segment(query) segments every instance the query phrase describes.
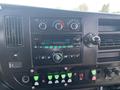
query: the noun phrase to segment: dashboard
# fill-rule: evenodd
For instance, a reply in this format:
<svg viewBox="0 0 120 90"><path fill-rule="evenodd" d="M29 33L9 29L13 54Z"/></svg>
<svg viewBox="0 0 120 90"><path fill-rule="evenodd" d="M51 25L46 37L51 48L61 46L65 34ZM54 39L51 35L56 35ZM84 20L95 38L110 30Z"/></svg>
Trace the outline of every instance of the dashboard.
<svg viewBox="0 0 120 90"><path fill-rule="evenodd" d="M119 85L120 83L120 23L120 15L100 13L96 13L82 12L73 11L59 10L43 8L39 8L22 6L8 5L3 5L2 3L0 10L0 80L4 85L8 87L12 90L43 90L74 89L79 89L84 88L105 86L114 85Z"/></svg>

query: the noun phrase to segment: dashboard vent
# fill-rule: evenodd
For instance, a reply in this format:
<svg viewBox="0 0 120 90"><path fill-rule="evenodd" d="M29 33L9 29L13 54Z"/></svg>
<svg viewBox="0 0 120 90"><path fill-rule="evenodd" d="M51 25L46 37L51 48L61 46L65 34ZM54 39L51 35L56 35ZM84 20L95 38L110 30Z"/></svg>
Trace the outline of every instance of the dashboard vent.
<svg viewBox="0 0 120 90"><path fill-rule="evenodd" d="M22 17L18 16L5 16L4 19L5 29L6 41L7 47L19 47L23 46L23 34L22 21Z"/></svg>
<svg viewBox="0 0 120 90"><path fill-rule="evenodd" d="M120 20L114 19L99 19L99 28L98 26L99 30L98 28L99 32L120 32Z"/></svg>
<svg viewBox="0 0 120 90"><path fill-rule="evenodd" d="M120 49L120 34L99 34L99 35L101 39L101 43L99 47L99 50L112 49Z"/></svg>

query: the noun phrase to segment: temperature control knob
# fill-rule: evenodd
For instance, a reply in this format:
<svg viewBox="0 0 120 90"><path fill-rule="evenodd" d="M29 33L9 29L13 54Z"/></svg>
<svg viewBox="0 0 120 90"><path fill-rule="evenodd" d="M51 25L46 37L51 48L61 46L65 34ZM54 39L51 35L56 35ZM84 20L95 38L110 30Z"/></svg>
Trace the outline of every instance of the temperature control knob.
<svg viewBox="0 0 120 90"><path fill-rule="evenodd" d="M62 30L64 26L64 23L62 21L60 22L55 23L55 29L58 30Z"/></svg>
<svg viewBox="0 0 120 90"><path fill-rule="evenodd" d="M100 37L97 35L89 33L90 34L87 34L84 38L84 44L89 47L92 47L94 45L99 45L101 41Z"/></svg>
<svg viewBox="0 0 120 90"><path fill-rule="evenodd" d="M46 30L47 28L47 24L44 22L40 22L39 25L39 29L42 30Z"/></svg>
<svg viewBox="0 0 120 90"><path fill-rule="evenodd" d="M53 59L55 63L60 63L63 59L63 54L61 53L54 53L53 55Z"/></svg>

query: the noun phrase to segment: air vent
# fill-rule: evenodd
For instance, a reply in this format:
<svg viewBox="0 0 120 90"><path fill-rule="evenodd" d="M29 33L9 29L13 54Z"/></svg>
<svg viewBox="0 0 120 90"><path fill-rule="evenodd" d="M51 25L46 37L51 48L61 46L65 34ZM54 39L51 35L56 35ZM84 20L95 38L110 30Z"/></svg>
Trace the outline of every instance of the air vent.
<svg viewBox="0 0 120 90"><path fill-rule="evenodd" d="M101 43L99 47L99 50L112 49L120 49L120 34L99 34L99 35L101 39Z"/></svg>
<svg viewBox="0 0 120 90"><path fill-rule="evenodd" d="M19 47L23 46L23 36L22 21L22 17L18 16L5 16L4 19L5 29L6 41L7 47Z"/></svg>
<svg viewBox="0 0 120 90"><path fill-rule="evenodd" d="M120 61L120 52L118 51L113 51L115 52L111 51L113 52L108 51L110 52L100 52L98 53L98 57L97 62L101 63L102 62L114 62L112 61L116 62L114 61Z"/></svg>
<svg viewBox="0 0 120 90"><path fill-rule="evenodd" d="M120 32L120 20L116 19L99 19L99 30L98 28L99 32Z"/></svg>

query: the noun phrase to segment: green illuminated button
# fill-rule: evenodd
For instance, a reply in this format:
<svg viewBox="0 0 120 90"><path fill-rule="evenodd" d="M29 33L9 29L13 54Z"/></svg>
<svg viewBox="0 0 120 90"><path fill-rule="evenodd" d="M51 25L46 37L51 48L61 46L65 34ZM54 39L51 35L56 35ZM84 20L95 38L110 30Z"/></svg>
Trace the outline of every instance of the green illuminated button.
<svg viewBox="0 0 120 90"><path fill-rule="evenodd" d="M47 46L43 47L46 48L50 48Z"/></svg>
<svg viewBox="0 0 120 90"><path fill-rule="evenodd" d="M94 69L91 71L92 75L96 75L96 70Z"/></svg>
<svg viewBox="0 0 120 90"><path fill-rule="evenodd" d="M61 74L62 79L65 79L66 75L67 74Z"/></svg>
<svg viewBox="0 0 120 90"><path fill-rule="evenodd" d="M72 78L72 73L70 72L66 74L69 76L67 77Z"/></svg>
<svg viewBox="0 0 120 90"><path fill-rule="evenodd" d="M58 46L54 46L55 50L57 47Z"/></svg>
<svg viewBox="0 0 120 90"><path fill-rule="evenodd" d="M68 48L73 48L73 46L71 45L69 45Z"/></svg>
<svg viewBox="0 0 120 90"><path fill-rule="evenodd" d="M48 75L48 80L52 80L53 78L53 76L52 75Z"/></svg>
<svg viewBox="0 0 120 90"><path fill-rule="evenodd" d="M66 48L66 46L62 46L62 48Z"/></svg>
<svg viewBox="0 0 120 90"><path fill-rule="evenodd" d="M55 75L54 76L55 79L59 79L59 75L57 74Z"/></svg>
<svg viewBox="0 0 120 90"><path fill-rule="evenodd" d="M49 46L50 49L54 48L52 47L54 46Z"/></svg>
<svg viewBox="0 0 120 90"><path fill-rule="evenodd" d="M34 81L38 81L39 80L39 76L37 75L34 76Z"/></svg>
<svg viewBox="0 0 120 90"><path fill-rule="evenodd" d="M58 46L58 48L61 48L61 46Z"/></svg>

